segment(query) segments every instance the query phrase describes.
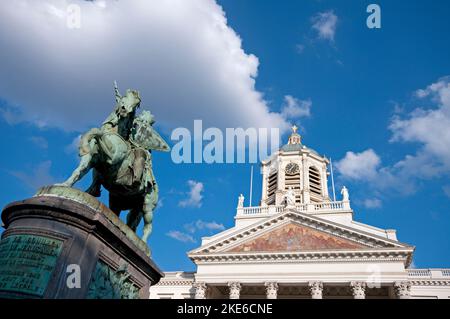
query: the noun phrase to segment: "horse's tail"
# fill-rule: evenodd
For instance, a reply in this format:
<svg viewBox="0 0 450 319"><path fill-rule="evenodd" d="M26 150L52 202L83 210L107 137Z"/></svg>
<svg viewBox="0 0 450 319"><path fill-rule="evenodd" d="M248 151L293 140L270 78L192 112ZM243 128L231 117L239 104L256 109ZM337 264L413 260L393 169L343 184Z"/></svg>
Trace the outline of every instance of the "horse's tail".
<svg viewBox="0 0 450 319"><path fill-rule="evenodd" d="M96 142L95 144L95 139L101 136L101 131L97 128L92 128L81 137L79 147L79 155L82 156L90 153L94 154L98 152L98 147Z"/></svg>

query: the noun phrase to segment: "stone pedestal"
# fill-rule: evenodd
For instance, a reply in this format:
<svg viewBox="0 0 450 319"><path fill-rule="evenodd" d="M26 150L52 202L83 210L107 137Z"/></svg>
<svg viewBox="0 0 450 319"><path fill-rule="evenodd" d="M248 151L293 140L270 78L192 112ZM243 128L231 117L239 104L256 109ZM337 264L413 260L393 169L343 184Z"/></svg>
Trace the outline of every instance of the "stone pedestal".
<svg viewBox="0 0 450 319"><path fill-rule="evenodd" d="M33 198L11 203L5 207L2 214L2 219L5 229L0 242L0 298L76 298L109 299L148 298L150 286L156 284L163 275L151 259L149 250L146 244L108 208L93 197L76 189L59 186L43 187Z"/></svg>

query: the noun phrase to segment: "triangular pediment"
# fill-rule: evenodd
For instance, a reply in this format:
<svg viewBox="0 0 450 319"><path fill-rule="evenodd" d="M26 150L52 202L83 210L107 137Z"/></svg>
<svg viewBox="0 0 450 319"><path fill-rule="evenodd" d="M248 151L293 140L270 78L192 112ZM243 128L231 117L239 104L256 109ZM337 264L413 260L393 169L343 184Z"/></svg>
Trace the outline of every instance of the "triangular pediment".
<svg viewBox="0 0 450 319"><path fill-rule="evenodd" d="M252 239L246 241L223 252L231 252L235 253L246 252L281 252L304 251L333 250L339 250L366 249L371 247L366 245L347 239L331 235L323 231L316 230L316 229L293 222L289 222L274 229L266 232Z"/></svg>
<svg viewBox="0 0 450 319"><path fill-rule="evenodd" d="M403 243L356 229L292 210L275 215L247 227L233 231L227 231L222 235L218 234L217 238L202 246L189 252L189 257L223 254L260 253L292 252L329 251L358 251L392 249L403 249L410 250L414 248Z"/></svg>

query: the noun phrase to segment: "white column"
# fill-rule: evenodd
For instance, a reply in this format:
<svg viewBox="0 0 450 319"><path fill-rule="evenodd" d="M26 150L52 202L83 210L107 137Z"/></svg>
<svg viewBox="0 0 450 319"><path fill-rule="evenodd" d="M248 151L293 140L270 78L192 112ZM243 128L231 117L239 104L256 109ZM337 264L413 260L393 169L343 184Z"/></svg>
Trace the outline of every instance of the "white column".
<svg viewBox="0 0 450 319"><path fill-rule="evenodd" d="M240 297L241 284L238 282L230 282L228 283L229 291L229 299L239 299Z"/></svg>
<svg viewBox="0 0 450 319"><path fill-rule="evenodd" d="M323 283L319 281L314 281L316 282L309 282L309 284L308 284L312 300L313 299L322 299L323 297Z"/></svg>
<svg viewBox="0 0 450 319"><path fill-rule="evenodd" d="M394 287L395 293L398 299L408 299L410 298L411 290L411 286L410 282L406 281L401 281L403 282L396 282L394 283Z"/></svg>
<svg viewBox="0 0 450 319"><path fill-rule="evenodd" d="M354 299L365 299L365 295L366 283L364 282L351 282L350 285Z"/></svg>
<svg viewBox="0 0 450 319"><path fill-rule="evenodd" d="M266 291L266 295L267 299L277 299L278 284L275 282L267 282L265 283Z"/></svg>
<svg viewBox="0 0 450 319"><path fill-rule="evenodd" d="M194 283L195 293L195 299L206 299L207 286L206 283L202 282L196 282Z"/></svg>

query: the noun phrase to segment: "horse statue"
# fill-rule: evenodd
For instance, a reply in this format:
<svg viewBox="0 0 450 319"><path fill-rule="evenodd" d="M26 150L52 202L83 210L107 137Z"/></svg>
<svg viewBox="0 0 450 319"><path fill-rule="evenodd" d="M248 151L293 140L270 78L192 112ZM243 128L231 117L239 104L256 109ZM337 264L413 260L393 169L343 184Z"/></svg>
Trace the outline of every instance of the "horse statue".
<svg viewBox="0 0 450 319"><path fill-rule="evenodd" d="M69 178L61 185L71 187L92 169L93 173L93 180L86 192L96 197L100 196L102 186L109 191L109 206L112 211L119 216L122 210L129 210L127 217L127 225L135 232L142 218L144 219L144 227L141 239L146 242L152 230L153 211L157 205L158 199L158 187L152 171L152 150L162 151L166 152L170 150L169 146L153 128L154 116L148 111L144 111L137 117L136 112L142 102L138 91L128 89L123 97L119 92L115 81L115 91L116 105L114 110L103 123L101 127L91 129L81 137L79 147L80 163Z"/></svg>

